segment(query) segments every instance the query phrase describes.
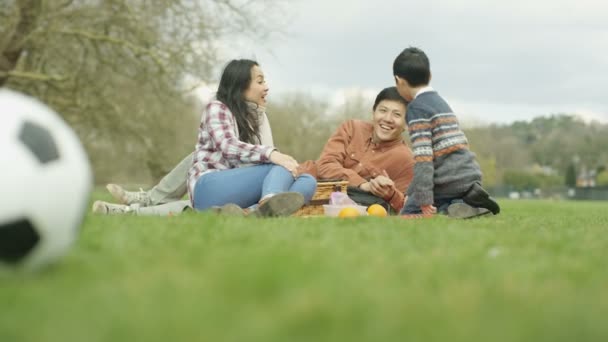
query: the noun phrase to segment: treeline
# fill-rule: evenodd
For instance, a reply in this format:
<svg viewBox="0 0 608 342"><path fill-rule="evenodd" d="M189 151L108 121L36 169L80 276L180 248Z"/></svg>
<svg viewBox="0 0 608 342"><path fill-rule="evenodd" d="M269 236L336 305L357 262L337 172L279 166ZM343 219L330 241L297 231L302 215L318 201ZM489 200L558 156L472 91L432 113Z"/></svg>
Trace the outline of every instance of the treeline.
<svg viewBox="0 0 608 342"><path fill-rule="evenodd" d="M467 130L472 148L478 155L484 169L489 174L495 174L497 178L485 180L492 184L508 184L518 189L564 185L575 186L579 176L586 177L593 176L599 185L608 185L605 181L606 173L605 169L608 164L608 125L597 122L585 122L573 114L559 114L535 118L528 122L521 121L508 125L495 125Z"/></svg>
<svg viewBox="0 0 608 342"><path fill-rule="evenodd" d="M263 42L282 28L284 2L276 0L253 1L231 0L107 0L101 1L79 0L1 0L0 5L0 87L9 87L37 97L61 114L77 132L89 152L98 180L104 181L110 178L157 178L166 172L167 165L177 162L191 147L198 119L192 115L185 95L202 81L213 81L225 60L221 52L228 46L238 48L235 37Z"/></svg>
<svg viewBox="0 0 608 342"><path fill-rule="evenodd" d="M253 1L227 0L166 0L150 1L132 0L88 1L0 0L0 86L12 88L37 97L57 111L77 132L89 153L97 182L149 183L157 180L194 148L200 113L187 95L199 82L216 80L225 60L223 49L238 46L233 40L235 36L253 41L265 41L284 27L286 3L277 0ZM568 114L543 117L531 121L465 129L473 151L477 153L488 186L507 184L517 188L572 184L583 171L594 171L599 184L608 183L607 165L608 127L597 123L586 123ZM363 96L352 97L342 106L334 106L304 93L273 95L268 110L277 147L301 160L316 159L327 139L343 120L351 118L370 119L372 102Z"/></svg>
<svg viewBox="0 0 608 342"><path fill-rule="evenodd" d="M605 168L608 164L608 125L592 122L585 122L574 114L556 114L535 118L530 121L519 121L511 124L493 125L471 128L463 127L469 141L471 149L475 152L484 173L484 184L490 187L507 186L514 190L523 190L561 186L575 186L578 175L593 174L597 185L608 185L608 172ZM370 119L372 103L355 97L342 106L331 109L325 104L303 95L291 95L269 108L270 119L274 129L277 145L302 159L313 159L317 157L327 139L342 120L349 118Z"/></svg>

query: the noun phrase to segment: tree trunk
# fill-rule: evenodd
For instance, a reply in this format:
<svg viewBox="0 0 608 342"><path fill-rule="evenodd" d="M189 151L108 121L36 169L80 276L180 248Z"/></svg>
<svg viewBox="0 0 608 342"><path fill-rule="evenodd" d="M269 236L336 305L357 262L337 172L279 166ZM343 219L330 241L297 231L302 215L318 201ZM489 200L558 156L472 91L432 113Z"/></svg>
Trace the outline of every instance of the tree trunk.
<svg viewBox="0 0 608 342"><path fill-rule="evenodd" d="M0 87L5 84L9 76L9 72L15 69L20 57L25 49L26 40L28 36L36 27L36 22L41 12L42 0L21 0L17 2L19 14L19 20L14 30L10 32L11 36L7 44L0 53Z"/></svg>

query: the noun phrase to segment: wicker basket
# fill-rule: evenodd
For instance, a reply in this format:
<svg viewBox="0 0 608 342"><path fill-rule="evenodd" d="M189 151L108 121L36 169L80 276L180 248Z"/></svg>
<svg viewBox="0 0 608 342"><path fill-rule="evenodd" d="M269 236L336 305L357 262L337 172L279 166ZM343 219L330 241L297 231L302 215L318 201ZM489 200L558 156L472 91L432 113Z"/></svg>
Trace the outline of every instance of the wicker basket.
<svg viewBox="0 0 608 342"><path fill-rule="evenodd" d="M308 205L306 205L294 214L294 216L316 216L323 215L324 211L323 204L329 204L330 194L333 192L339 191L345 193L347 192L348 181L318 181L316 191Z"/></svg>

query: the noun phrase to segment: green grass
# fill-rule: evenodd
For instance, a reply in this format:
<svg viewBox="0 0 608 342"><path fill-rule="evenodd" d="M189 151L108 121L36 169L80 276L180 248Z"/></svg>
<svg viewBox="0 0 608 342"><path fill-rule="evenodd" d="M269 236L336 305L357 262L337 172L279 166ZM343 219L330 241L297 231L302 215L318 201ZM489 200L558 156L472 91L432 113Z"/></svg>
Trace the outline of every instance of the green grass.
<svg viewBox="0 0 608 342"><path fill-rule="evenodd" d="M267 219L228 218L193 213L171 218L87 216L80 239L71 252L56 265L34 275L5 270L0 273L0 341L7 341L341 341L432 341L608 341L608 258L608 205L597 202L502 201L503 213L495 218L461 221L440 217L427 220L299 218Z"/></svg>

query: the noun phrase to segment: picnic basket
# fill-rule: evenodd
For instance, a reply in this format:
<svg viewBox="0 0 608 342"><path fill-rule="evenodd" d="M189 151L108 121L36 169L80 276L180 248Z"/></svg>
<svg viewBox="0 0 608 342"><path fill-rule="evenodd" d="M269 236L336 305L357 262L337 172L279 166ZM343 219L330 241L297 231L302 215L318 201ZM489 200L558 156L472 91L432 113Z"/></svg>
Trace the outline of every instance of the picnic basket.
<svg viewBox="0 0 608 342"><path fill-rule="evenodd" d="M317 188L310 202L295 213L294 216L318 216L324 214L323 204L329 204L330 194L333 192L341 192L346 193L347 189L348 181L338 180L319 180L317 183Z"/></svg>

